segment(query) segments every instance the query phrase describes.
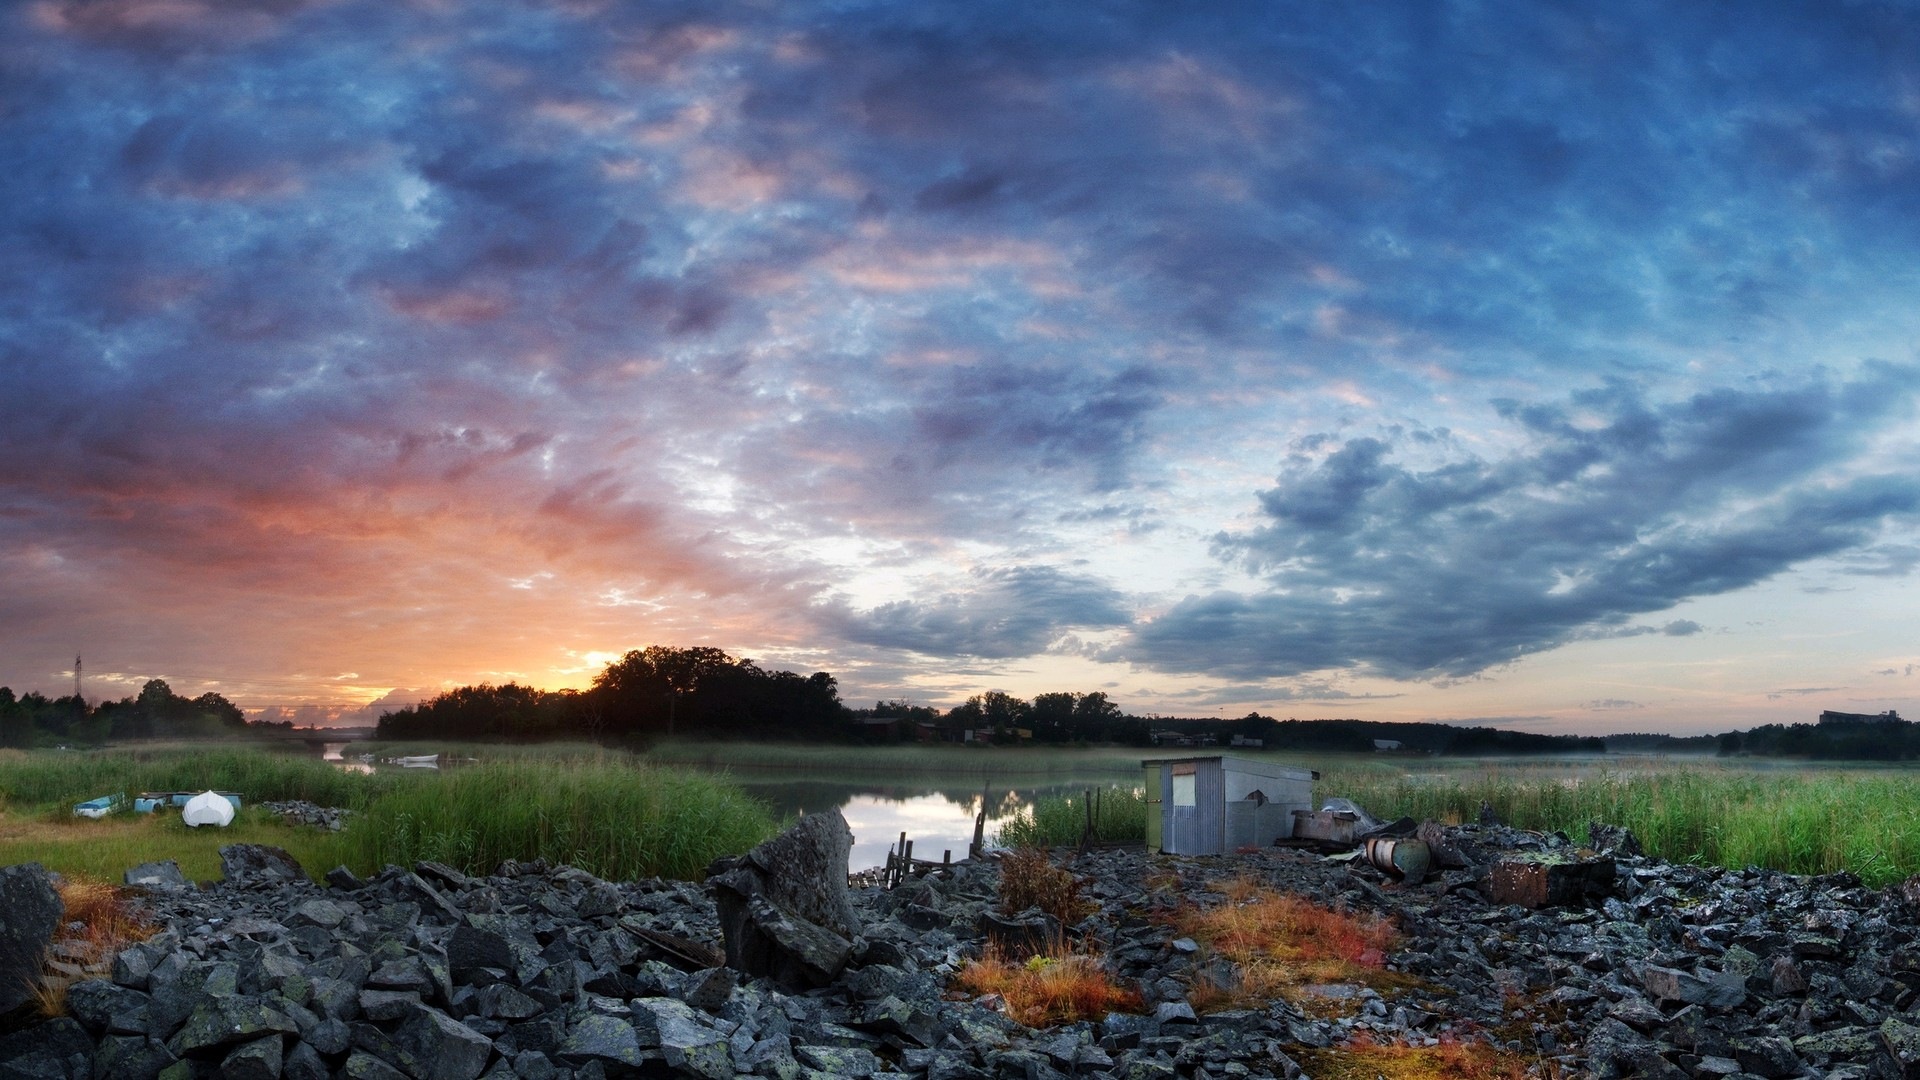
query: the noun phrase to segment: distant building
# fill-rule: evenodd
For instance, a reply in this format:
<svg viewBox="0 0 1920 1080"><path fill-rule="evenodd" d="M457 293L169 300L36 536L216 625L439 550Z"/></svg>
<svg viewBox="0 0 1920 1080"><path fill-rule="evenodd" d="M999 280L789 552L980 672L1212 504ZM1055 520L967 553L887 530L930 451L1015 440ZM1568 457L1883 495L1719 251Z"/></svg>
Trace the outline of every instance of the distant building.
<svg viewBox="0 0 1920 1080"><path fill-rule="evenodd" d="M1376 752L1402 751L1403 747L1402 742L1397 740L1383 739L1373 739L1373 746Z"/></svg>
<svg viewBox="0 0 1920 1080"><path fill-rule="evenodd" d="M1840 712L1828 710L1819 713L1818 724L1825 725L1889 724L1903 722L1895 710L1891 710L1877 714L1864 714Z"/></svg>
<svg viewBox="0 0 1920 1080"><path fill-rule="evenodd" d="M1230 745L1236 748L1264 748L1264 739L1236 734L1231 736Z"/></svg>

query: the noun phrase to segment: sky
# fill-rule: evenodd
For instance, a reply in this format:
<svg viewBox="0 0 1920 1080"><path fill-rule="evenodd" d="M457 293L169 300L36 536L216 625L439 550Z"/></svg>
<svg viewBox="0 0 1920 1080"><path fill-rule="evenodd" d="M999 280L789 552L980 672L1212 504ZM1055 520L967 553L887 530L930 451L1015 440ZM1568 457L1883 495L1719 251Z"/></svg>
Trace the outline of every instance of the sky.
<svg viewBox="0 0 1920 1080"><path fill-rule="evenodd" d="M1406 3L668 3L562 0L27 0L0 11L0 681L64 695L80 654L89 699L124 697L152 677L272 715L334 716L483 681L583 687L611 659L646 644L715 645L771 668L833 671L849 704L1098 689L1137 714L1438 720L1554 732L1716 732L1840 711L1920 713L1920 10L1910 4Z"/></svg>

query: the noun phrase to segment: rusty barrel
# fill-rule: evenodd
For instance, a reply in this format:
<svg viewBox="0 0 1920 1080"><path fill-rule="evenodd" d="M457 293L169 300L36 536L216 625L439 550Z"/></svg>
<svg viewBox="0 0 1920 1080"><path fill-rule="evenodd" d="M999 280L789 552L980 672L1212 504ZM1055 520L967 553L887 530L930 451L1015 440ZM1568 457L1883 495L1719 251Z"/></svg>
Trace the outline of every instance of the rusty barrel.
<svg viewBox="0 0 1920 1080"><path fill-rule="evenodd" d="M1386 872L1415 881L1422 880L1432 867L1432 856L1430 847L1421 840L1385 837L1376 837L1365 840L1364 855L1369 864Z"/></svg>

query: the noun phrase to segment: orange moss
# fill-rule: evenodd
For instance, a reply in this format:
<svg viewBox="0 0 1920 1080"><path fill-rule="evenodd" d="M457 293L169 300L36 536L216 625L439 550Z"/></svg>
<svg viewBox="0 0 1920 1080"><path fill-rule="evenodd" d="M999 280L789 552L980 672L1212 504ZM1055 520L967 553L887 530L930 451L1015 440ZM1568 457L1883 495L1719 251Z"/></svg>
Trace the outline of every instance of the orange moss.
<svg viewBox="0 0 1920 1080"><path fill-rule="evenodd" d="M1318 1080L1505 1080L1525 1080L1531 1075L1558 1075L1551 1063L1531 1063L1519 1056L1483 1042L1443 1039L1436 1046L1414 1046L1401 1043L1380 1042L1361 1036L1335 1049L1301 1051L1296 1054L1304 1070ZM1543 1065L1541 1073L1530 1073L1530 1063Z"/></svg>
<svg viewBox="0 0 1920 1080"><path fill-rule="evenodd" d="M1139 993L1118 983L1104 969L1097 955L1074 951L1057 956L1035 956L1023 962L1009 958L994 948L981 959L968 964L955 977L954 986L974 995L999 995L1010 1017L1030 1027L1041 1027L1103 1017L1110 1012L1138 1012L1144 1007Z"/></svg>
<svg viewBox="0 0 1920 1080"><path fill-rule="evenodd" d="M1225 985L1202 976L1189 993L1196 1010L1205 1011L1268 1000L1279 995L1296 999L1299 988L1318 983L1361 983L1377 990L1414 984L1416 979L1384 970L1385 960L1398 938L1391 924L1384 919L1325 908L1242 877L1221 887L1227 902L1208 908L1186 904L1170 918L1177 931L1200 942L1211 954L1231 961L1236 975Z"/></svg>

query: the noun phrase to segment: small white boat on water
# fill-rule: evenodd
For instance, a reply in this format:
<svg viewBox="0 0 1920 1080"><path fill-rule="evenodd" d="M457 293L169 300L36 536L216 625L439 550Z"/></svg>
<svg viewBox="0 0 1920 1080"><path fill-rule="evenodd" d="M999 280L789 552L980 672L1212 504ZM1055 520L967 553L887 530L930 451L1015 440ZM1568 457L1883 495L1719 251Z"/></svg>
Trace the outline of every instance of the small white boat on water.
<svg viewBox="0 0 1920 1080"><path fill-rule="evenodd" d="M390 763L399 765L405 768L439 768L440 760L440 755L416 755L414 756L403 756L387 759Z"/></svg>

